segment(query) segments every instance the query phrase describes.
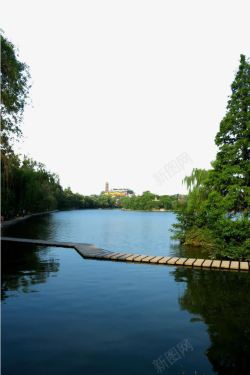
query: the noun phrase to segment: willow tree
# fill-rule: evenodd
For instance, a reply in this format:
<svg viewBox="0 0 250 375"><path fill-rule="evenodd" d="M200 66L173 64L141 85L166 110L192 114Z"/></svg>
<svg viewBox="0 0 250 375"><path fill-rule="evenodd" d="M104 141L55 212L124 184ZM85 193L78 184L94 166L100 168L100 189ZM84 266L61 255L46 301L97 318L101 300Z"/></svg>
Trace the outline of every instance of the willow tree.
<svg viewBox="0 0 250 375"><path fill-rule="evenodd" d="M30 79L29 70L26 64L20 61L16 47L0 32L1 50L1 182L2 210L4 207L8 208L13 197L13 188L15 185L15 175L20 163L18 156L13 153L13 145L14 141L20 139L22 133L21 126L25 105L27 101L30 87L29 81Z"/></svg>
<svg viewBox="0 0 250 375"><path fill-rule="evenodd" d="M30 79L29 70L26 64L20 61L17 50L11 42L1 33L0 37L1 39L1 151L3 155L8 155L12 153L12 145L13 141L19 138L22 134L20 125L23 117L24 108L27 100L30 87L29 80Z"/></svg>

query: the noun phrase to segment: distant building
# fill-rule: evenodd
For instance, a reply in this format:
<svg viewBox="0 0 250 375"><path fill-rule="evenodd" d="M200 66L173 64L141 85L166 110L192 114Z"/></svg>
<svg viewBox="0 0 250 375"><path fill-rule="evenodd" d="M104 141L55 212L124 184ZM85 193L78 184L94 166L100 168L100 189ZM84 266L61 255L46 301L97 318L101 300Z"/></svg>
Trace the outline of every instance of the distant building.
<svg viewBox="0 0 250 375"><path fill-rule="evenodd" d="M107 195L115 197L130 197L135 195L133 191L131 189L125 188L114 188L110 190L109 189L109 184L107 181L105 184L105 190L104 194Z"/></svg>
<svg viewBox="0 0 250 375"><path fill-rule="evenodd" d="M105 184L105 193L108 193L109 191L109 184L107 181Z"/></svg>

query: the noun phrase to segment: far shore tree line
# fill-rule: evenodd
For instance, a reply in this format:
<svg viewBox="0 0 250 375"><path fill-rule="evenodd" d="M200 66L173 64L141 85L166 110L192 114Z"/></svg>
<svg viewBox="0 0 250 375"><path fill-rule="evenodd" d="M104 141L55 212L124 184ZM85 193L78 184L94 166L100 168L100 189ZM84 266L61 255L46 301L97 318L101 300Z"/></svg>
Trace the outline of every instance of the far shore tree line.
<svg viewBox="0 0 250 375"><path fill-rule="evenodd" d="M1 39L1 176L2 216L7 219L20 215L58 209L114 208L118 207L129 210L172 210L177 212L178 223L173 226L173 237L180 240L183 245L203 246L210 249L211 257L231 259L250 259L250 227L249 216L250 194L250 64L245 56L241 55L239 68L231 87L232 92L228 102L226 113L220 124L220 128L214 141L218 147L217 155L209 170L194 169L191 176L184 178L189 192L187 196L175 195L167 195L159 196L147 191L140 196L124 197L118 199L104 194L87 196L72 192L70 188L63 189L58 176L46 169L44 165L29 158L16 155L13 149L14 142L20 139L22 135L20 125L22 121L24 108L29 98L30 80L29 70L26 64L19 61L18 53L14 45L2 34Z"/></svg>
<svg viewBox="0 0 250 375"><path fill-rule="evenodd" d="M13 154L4 161L8 163L7 168L2 169L1 191L2 199L2 216L5 220L28 214L56 210L85 209L93 209L100 208L104 209L123 208L129 210L145 210L149 211L158 210L177 210L179 206L183 204L184 200L183 196L176 195L172 196L165 195L161 196L146 192L139 196L119 198L108 196L104 194L87 196L77 193L73 193L70 188L63 189L60 183L59 176L48 171L44 165L33 160L25 157L21 159L18 155Z"/></svg>
<svg viewBox="0 0 250 375"><path fill-rule="evenodd" d="M184 205L185 197L186 196L178 194L172 195L158 195L154 194L149 191L145 191L142 195L138 196L126 197L122 198L120 202L120 206L125 209L130 210L154 211L164 210L165 211L175 211L180 209Z"/></svg>

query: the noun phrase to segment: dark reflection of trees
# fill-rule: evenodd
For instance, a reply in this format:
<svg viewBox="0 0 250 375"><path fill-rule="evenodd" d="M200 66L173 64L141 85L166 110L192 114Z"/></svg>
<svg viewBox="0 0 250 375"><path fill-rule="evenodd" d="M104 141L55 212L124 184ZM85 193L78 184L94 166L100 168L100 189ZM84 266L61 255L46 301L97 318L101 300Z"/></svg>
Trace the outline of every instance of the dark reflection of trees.
<svg viewBox="0 0 250 375"><path fill-rule="evenodd" d="M54 258L48 258L48 250L31 245L15 244L10 244L2 243L2 299L5 299L8 295L8 291L20 291L28 293L32 291L32 285L39 283L44 283L51 273L57 272L59 269L59 264Z"/></svg>
<svg viewBox="0 0 250 375"><path fill-rule="evenodd" d="M12 225L10 225L2 229L2 234L3 236L27 238L36 239L36 238L45 240L48 239L53 238L54 231L53 216L54 215L48 214L47 215L37 216L32 217L29 219L24 220Z"/></svg>
<svg viewBox="0 0 250 375"><path fill-rule="evenodd" d="M170 255L179 257L196 258L209 258L211 254L210 253L208 249L204 247L197 247L185 245L185 246L180 244L177 242L172 242L170 245Z"/></svg>
<svg viewBox="0 0 250 375"><path fill-rule="evenodd" d="M228 272L204 270L195 270L184 268L177 268L174 272L175 279L179 282L184 281L188 283L183 295L179 299L181 308L186 310L200 318L204 321L208 328L208 332L210 336L211 344L206 354L214 369L219 374L249 374L250 335L250 279L249 274L234 272Z"/></svg>

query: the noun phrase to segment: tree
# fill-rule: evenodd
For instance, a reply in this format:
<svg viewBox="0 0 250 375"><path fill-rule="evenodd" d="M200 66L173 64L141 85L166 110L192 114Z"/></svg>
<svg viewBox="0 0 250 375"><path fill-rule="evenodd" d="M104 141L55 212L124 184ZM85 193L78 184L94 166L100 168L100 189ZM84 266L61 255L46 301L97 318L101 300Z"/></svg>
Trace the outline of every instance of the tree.
<svg viewBox="0 0 250 375"><path fill-rule="evenodd" d="M13 140L19 138L22 132L21 131L20 124L23 117L24 106L26 104L30 87L29 82L30 77L27 65L18 59L18 52L12 43L1 34L0 36L1 40L1 150L4 155L12 153L12 144Z"/></svg>
<svg viewBox="0 0 250 375"><path fill-rule="evenodd" d="M250 225L249 221L250 191L250 74L250 65L245 56L241 55L239 68L231 87L232 93L228 102L226 115L221 121L219 131L216 136L215 142L219 149L215 160L212 164L212 169L208 171L195 169L190 177L186 177L184 181L189 189L188 197L185 205L178 215L178 224L174 225L175 231L175 237L180 239L185 244L202 246L207 244L212 250L215 257L238 258L245 259L250 257Z"/></svg>
<svg viewBox="0 0 250 375"><path fill-rule="evenodd" d="M231 86L232 93L227 106L227 112L220 124L220 129L215 138L215 142L219 149L215 160L213 164L214 169L213 178L213 182L216 189L220 192L222 196L230 198L231 204L229 208L233 213L240 212L248 214L249 204L250 170L250 65L245 56L241 54L240 61L240 65L234 81Z"/></svg>

